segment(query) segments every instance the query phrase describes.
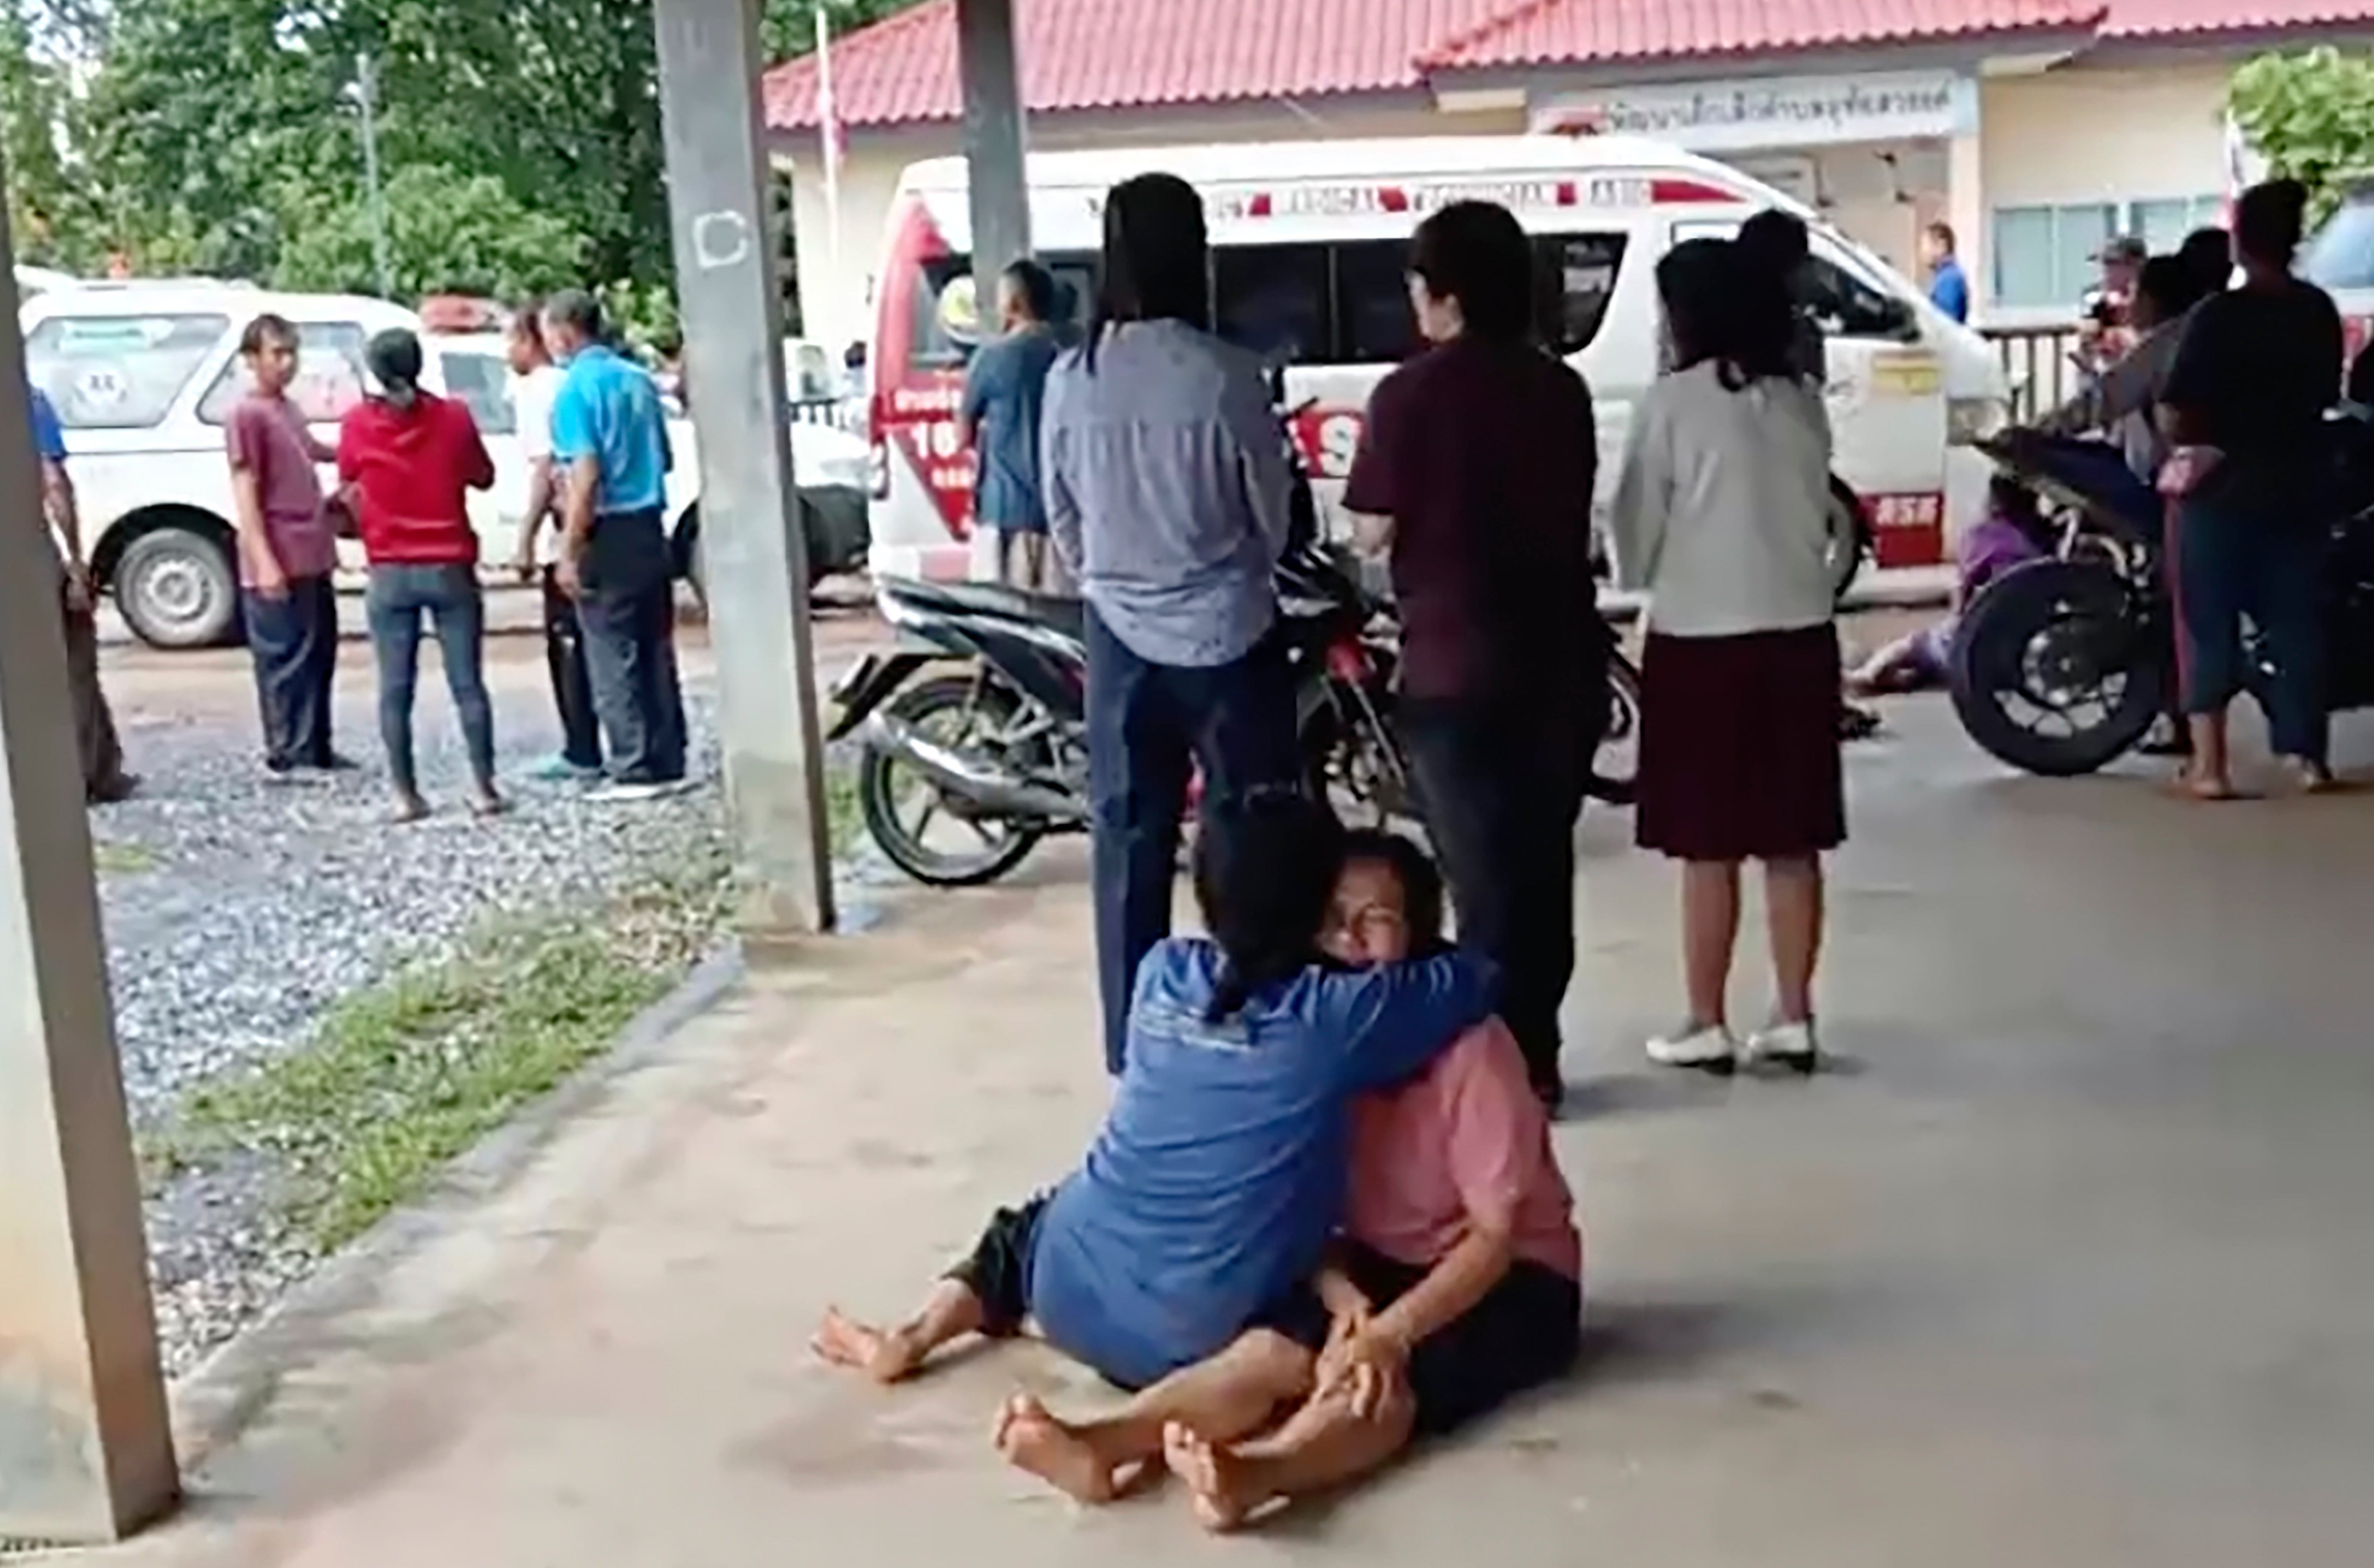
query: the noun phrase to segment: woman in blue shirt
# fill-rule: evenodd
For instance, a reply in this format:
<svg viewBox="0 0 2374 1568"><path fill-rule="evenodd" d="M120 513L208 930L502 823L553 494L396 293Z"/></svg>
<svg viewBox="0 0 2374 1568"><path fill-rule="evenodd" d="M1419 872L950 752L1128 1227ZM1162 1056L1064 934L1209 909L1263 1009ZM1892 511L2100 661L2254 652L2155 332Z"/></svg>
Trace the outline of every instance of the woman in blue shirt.
<svg viewBox="0 0 2374 1568"><path fill-rule="evenodd" d="M1207 242L1201 198L1177 176L1148 173L1108 193L1097 307L1087 342L1057 361L1045 388L1040 476L1052 543L1087 605L1088 668L1087 695L1098 959L1109 1071L1122 1072L1129 1000L1141 960L1169 931L1177 852L1192 761L1201 765L1207 808L1301 784L1293 684L1275 623L1274 566L1288 541L1291 480L1285 439L1259 359L1213 336Z"/></svg>
<svg viewBox="0 0 2374 1568"><path fill-rule="evenodd" d="M994 1216L977 1247L905 1325L878 1329L829 1312L814 1342L819 1355L887 1383L905 1378L935 1349L967 1334L1010 1337L1030 1317L1050 1342L1139 1397L1107 1420L1065 1424L1027 1397L1010 1402L997 1429L1007 1459L1086 1502L1109 1499L1122 1471L1160 1458L1165 1424L1180 1421L1218 1443L1247 1435L1309 1389L1330 1319L1310 1284L1345 1207L1353 1099L1412 1077L1493 1009L1489 966L1458 953L1355 972L1324 965L1319 949L1344 856L1343 831L1322 806L1287 796L1256 802L1198 840L1195 888L1210 939L1169 939L1144 964L1128 1017L1128 1059L1111 1109L1080 1167L1051 1193Z"/></svg>

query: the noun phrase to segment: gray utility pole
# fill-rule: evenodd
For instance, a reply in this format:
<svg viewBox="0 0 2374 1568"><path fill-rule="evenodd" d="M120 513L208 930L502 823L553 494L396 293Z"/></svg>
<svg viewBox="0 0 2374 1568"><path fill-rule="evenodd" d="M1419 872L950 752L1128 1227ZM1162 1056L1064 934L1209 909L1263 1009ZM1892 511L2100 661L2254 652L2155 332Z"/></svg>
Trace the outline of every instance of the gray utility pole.
<svg viewBox="0 0 2374 1568"><path fill-rule="evenodd" d="M1013 0L956 0L959 64L963 98L963 145L969 167L969 208L973 235L972 253L979 306L985 333L994 324L995 279L1006 265L1031 253L1026 166L1025 115L1019 89Z"/></svg>
<svg viewBox="0 0 2374 1568"><path fill-rule="evenodd" d="M22 342L13 325L0 329L0 1550L15 1542L94 1544L117 1539L164 1513L179 1494L148 1279L139 1191L120 1074L67 676L57 563L42 527L41 493L30 442ZM0 210L0 309L16 321L12 243Z"/></svg>
<svg viewBox="0 0 2374 1568"><path fill-rule="evenodd" d="M742 924L757 937L830 930L834 918L809 607L805 529L791 462L776 260L758 83L761 65L756 0L658 0L655 6L665 156L692 419L699 448L701 544L720 690L721 725L738 865L749 894Z"/></svg>
<svg viewBox="0 0 2374 1568"><path fill-rule="evenodd" d="M378 292L382 299L394 299L387 219L378 154L376 122L376 80L373 58L367 53L357 55L356 88L359 102L361 137L365 166L367 209L371 233Z"/></svg>

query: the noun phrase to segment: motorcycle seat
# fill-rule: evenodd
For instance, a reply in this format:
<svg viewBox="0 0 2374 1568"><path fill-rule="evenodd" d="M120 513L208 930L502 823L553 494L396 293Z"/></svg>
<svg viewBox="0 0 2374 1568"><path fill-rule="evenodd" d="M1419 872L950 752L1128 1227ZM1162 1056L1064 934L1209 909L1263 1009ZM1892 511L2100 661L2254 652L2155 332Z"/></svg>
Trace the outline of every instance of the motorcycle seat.
<svg viewBox="0 0 2374 1568"><path fill-rule="evenodd" d="M1080 642L1086 640L1085 604L1080 598L1036 595L992 584L941 584L903 577L880 579L877 587L914 606L948 614L984 616L1042 625Z"/></svg>

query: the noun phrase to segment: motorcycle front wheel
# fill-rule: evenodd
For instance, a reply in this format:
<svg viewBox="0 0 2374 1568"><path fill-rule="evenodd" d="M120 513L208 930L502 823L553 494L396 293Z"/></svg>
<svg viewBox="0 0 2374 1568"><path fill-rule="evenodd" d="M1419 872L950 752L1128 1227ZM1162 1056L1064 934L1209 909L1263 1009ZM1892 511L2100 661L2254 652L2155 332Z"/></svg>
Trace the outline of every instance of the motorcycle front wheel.
<svg viewBox="0 0 2374 1568"><path fill-rule="evenodd" d="M2167 633L2140 613L2134 591L2111 568L2084 561L2041 560L2018 567L1988 585L1963 615L1949 658L1949 678L1956 711L1969 737L1995 758L2034 775L2067 777L2096 772L2132 749L2165 707L2171 678Z"/></svg>
<svg viewBox="0 0 2374 1568"><path fill-rule="evenodd" d="M1040 828L1008 818L989 818L963 810L940 785L892 755L869 745L859 766L858 790L861 811L870 835L887 858L914 879L936 887L980 886L1003 878L1027 856L1043 835ZM1012 726L1021 703L1010 690L967 674L943 676L910 686L891 700L883 712L926 739L959 752L992 755L1003 765L1005 760L993 738Z"/></svg>

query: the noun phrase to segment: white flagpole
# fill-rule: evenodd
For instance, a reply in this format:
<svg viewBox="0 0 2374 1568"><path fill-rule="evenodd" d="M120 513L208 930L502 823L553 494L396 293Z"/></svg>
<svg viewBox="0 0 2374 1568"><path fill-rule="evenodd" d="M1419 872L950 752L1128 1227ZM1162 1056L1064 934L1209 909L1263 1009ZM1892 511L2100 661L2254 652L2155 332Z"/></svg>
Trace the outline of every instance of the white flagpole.
<svg viewBox="0 0 2374 1568"><path fill-rule="evenodd" d="M840 172L841 133L832 87L829 26L826 6L818 3L815 14L817 57L817 100L827 228L828 262L837 287L841 278Z"/></svg>

